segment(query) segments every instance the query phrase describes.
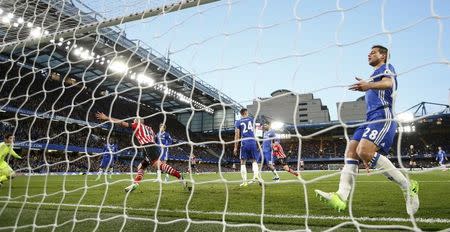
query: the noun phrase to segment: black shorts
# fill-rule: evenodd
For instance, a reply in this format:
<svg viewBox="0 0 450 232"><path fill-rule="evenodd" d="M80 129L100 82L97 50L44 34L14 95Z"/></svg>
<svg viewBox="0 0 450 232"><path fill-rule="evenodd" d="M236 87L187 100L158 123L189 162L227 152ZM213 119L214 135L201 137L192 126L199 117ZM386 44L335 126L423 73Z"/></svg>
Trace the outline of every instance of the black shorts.
<svg viewBox="0 0 450 232"><path fill-rule="evenodd" d="M156 145L152 145L150 146L138 148L138 152L142 154L145 160L151 163L159 159L160 155L160 153Z"/></svg>
<svg viewBox="0 0 450 232"><path fill-rule="evenodd" d="M285 159L287 158L277 158L276 163L284 166L285 165L287 164Z"/></svg>

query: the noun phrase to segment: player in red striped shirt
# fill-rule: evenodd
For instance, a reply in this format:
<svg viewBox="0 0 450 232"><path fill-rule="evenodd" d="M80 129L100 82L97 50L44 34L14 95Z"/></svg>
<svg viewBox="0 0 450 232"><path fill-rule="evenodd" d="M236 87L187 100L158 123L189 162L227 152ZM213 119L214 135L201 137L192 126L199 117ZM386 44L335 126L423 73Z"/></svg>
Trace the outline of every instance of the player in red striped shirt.
<svg viewBox="0 0 450 232"><path fill-rule="evenodd" d="M190 169L191 172L197 174L198 176L199 172L197 166L198 161L195 155L193 154L191 154L190 159L191 168Z"/></svg>
<svg viewBox="0 0 450 232"><path fill-rule="evenodd" d="M288 166L287 162L286 161L286 156L281 145L278 140L274 140L274 142L272 146L273 150L273 156L277 158L277 162L283 165L283 169L288 172L292 174L297 177L300 177L300 175Z"/></svg>
<svg viewBox="0 0 450 232"><path fill-rule="evenodd" d="M144 154L144 158L138 166L137 168L138 170L133 182L134 183L124 189L128 192L135 190L139 185L143 178L146 169L150 164L157 169L167 173L175 177L180 180L185 188L190 192L191 188L176 169L167 164L160 161L160 153L155 143L155 134L152 129L152 128L144 124L142 119L138 117L131 123L126 122L122 120L110 117L101 112L97 112L96 115L97 119L104 121L109 121L117 124L123 127L130 127L133 131L133 136L134 140L133 144L139 149L137 150Z"/></svg>

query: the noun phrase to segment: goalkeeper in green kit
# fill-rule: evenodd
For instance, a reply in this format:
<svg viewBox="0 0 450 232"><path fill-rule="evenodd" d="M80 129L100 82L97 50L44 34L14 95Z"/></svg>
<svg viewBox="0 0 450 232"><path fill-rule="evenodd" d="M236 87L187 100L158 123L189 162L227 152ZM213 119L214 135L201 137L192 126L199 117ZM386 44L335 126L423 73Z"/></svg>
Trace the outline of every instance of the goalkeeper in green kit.
<svg viewBox="0 0 450 232"><path fill-rule="evenodd" d="M9 155L11 155L16 158L21 159L23 159L13 150L14 136L11 134L6 134L4 138L4 142L0 143L0 187L2 186L3 182L9 179L14 176L15 173L5 160L5 158Z"/></svg>

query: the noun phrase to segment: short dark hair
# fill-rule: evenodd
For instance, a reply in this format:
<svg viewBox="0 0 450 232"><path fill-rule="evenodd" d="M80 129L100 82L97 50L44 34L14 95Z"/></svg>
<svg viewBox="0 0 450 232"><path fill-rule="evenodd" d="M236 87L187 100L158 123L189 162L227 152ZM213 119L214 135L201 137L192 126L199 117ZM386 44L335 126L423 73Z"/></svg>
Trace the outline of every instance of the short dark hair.
<svg viewBox="0 0 450 232"><path fill-rule="evenodd" d="M11 133L6 133L4 137L4 141L5 140L13 136L13 134Z"/></svg>
<svg viewBox="0 0 450 232"><path fill-rule="evenodd" d="M242 115L246 113L245 112L249 111L245 108L242 108L240 111L241 116Z"/></svg>
<svg viewBox="0 0 450 232"><path fill-rule="evenodd" d="M381 45L375 45L371 47L373 48L371 49L377 48L379 51L379 53L385 55L386 59L385 60L386 63L389 57L390 57L389 50L385 47Z"/></svg>

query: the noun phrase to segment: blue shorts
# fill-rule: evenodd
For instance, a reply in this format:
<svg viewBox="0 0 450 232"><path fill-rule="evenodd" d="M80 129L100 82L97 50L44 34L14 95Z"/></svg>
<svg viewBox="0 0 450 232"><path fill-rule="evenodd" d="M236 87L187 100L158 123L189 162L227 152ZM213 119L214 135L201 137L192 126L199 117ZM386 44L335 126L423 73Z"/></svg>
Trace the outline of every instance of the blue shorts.
<svg viewBox="0 0 450 232"><path fill-rule="evenodd" d="M161 149L160 147L159 151L160 157L159 159L162 161L167 161L168 159L168 148Z"/></svg>
<svg viewBox="0 0 450 232"><path fill-rule="evenodd" d="M259 156L259 154L255 140L250 143L242 144L240 151L240 159L243 160L257 160Z"/></svg>
<svg viewBox="0 0 450 232"><path fill-rule="evenodd" d="M110 168L112 167L114 163L114 159L108 154L103 156L101 161L100 168L104 169L110 167Z"/></svg>
<svg viewBox="0 0 450 232"><path fill-rule="evenodd" d="M353 136L353 140L360 141L362 138L370 141L374 143L384 154L388 154L393 142L396 133L397 125L396 121L392 121L393 116L389 108L385 108L374 112L369 116L367 122L370 124L363 125L357 128ZM372 121L383 120L387 119L391 119L388 121L370 123Z"/></svg>
<svg viewBox="0 0 450 232"><path fill-rule="evenodd" d="M438 160L439 164L442 165L445 163L445 158L442 158Z"/></svg>
<svg viewBox="0 0 450 232"><path fill-rule="evenodd" d="M269 165L273 164L273 158L272 151L263 151L263 155L264 159L263 161L261 158L262 157L260 153L258 151L258 157L257 162L260 163L264 164L265 165Z"/></svg>

